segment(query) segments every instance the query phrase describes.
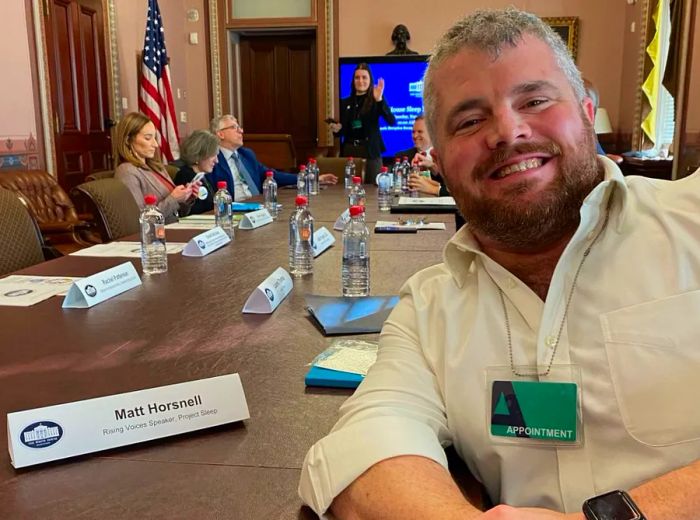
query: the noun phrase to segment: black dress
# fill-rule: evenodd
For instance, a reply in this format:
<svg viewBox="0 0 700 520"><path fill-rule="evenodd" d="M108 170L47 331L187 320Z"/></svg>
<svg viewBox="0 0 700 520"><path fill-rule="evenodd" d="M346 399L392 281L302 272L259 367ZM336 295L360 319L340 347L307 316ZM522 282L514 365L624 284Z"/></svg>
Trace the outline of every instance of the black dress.
<svg viewBox="0 0 700 520"><path fill-rule="evenodd" d="M215 191L205 175L201 180L202 186L206 188L208 192L207 197L203 199L196 198L194 204L190 210L190 214L199 214L208 212L213 210L213 199ZM196 174L191 166L186 165L179 170L176 175L174 181L176 185L183 185L192 181Z"/></svg>

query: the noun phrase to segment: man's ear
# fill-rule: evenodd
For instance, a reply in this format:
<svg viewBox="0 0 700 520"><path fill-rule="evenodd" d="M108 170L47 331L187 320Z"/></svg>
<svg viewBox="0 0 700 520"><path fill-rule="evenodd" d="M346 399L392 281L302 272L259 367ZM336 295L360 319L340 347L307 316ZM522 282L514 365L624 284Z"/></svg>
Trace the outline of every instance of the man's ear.
<svg viewBox="0 0 700 520"><path fill-rule="evenodd" d="M595 107L593 102L590 97L585 96L582 101L582 107L591 124L593 125L595 120Z"/></svg>

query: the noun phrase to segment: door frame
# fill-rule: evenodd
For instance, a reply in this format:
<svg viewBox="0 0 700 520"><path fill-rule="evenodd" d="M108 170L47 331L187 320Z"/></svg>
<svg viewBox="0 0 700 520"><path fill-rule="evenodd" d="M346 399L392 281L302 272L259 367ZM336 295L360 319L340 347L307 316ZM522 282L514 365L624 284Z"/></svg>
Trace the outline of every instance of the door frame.
<svg viewBox="0 0 700 520"><path fill-rule="evenodd" d="M323 122L326 118L338 113L338 94L337 75L338 39L337 34L338 22L339 0L312 0L312 17L308 19L255 19L236 21L230 21L229 0L208 0L208 9L212 99L212 112L215 118L227 112L241 113L240 98L240 65L239 32L258 30L274 30L278 32L305 30L314 30L316 35L317 104L317 125L318 147L333 147L334 137L328 125Z"/></svg>
<svg viewBox="0 0 700 520"><path fill-rule="evenodd" d="M31 0L32 6L34 37L36 44L36 67L38 74L39 97L41 118L41 129L37 129L37 133L42 135L46 169L49 174L56 179L57 175L55 140L56 120L54 108L52 102L52 87L49 76L47 56L46 25L49 5L43 0ZM120 101L119 78L119 65L116 26L115 0L101 0L104 16L105 52L106 52L109 117L116 122L121 118L122 112Z"/></svg>

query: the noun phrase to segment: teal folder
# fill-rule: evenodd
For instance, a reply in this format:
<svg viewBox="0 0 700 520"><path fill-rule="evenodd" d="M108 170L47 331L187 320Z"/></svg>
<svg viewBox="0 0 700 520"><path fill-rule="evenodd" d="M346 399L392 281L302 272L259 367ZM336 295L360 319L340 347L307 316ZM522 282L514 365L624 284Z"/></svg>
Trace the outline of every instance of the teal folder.
<svg viewBox="0 0 700 520"><path fill-rule="evenodd" d="M234 202L232 205L232 211L237 212L245 212L258 210L262 208L262 204L254 202Z"/></svg>
<svg viewBox="0 0 700 520"><path fill-rule="evenodd" d="M328 369L316 366L311 366L305 377L305 382L306 386L334 387L335 388L357 388L364 378L364 375L353 373Z"/></svg>

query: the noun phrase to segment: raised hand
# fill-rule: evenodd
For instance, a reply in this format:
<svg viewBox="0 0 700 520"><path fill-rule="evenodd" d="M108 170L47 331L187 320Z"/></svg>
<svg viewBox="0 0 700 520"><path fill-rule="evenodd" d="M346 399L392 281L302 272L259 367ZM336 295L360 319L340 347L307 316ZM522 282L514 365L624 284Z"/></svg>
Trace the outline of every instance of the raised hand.
<svg viewBox="0 0 700 520"><path fill-rule="evenodd" d="M379 78L378 82L377 83L373 88L373 93L374 99L378 102L382 100L385 83L383 78Z"/></svg>

